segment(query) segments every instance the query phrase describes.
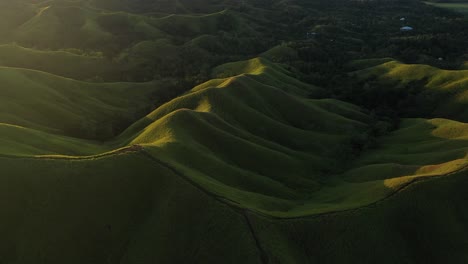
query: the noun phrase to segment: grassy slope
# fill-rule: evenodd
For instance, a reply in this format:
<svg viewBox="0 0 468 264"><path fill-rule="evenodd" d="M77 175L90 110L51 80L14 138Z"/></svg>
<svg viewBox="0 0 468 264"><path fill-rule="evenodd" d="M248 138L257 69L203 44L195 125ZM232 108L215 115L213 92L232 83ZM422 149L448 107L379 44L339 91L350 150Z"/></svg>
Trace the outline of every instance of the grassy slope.
<svg viewBox="0 0 468 264"><path fill-rule="evenodd" d="M28 1L18 0L20 1L2 1L0 4L0 32L4 33L0 35L0 41L8 40L13 30L22 24L35 15L36 10L35 6Z"/></svg>
<svg viewBox="0 0 468 264"><path fill-rule="evenodd" d="M158 16L132 14L125 12L118 12L96 9L90 6L84 1L47 1L30 6L35 11L25 22L11 29L12 33L11 40L28 47L48 48L57 49L65 47L106 52L110 50L121 51L141 41L149 41L167 38L185 42L203 35L215 35L222 31L235 30L238 35L244 36L248 34L252 35L256 33L241 17L241 15L228 10L223 10L218 12L186 15L170 13Z"/></svg>
<svg viewBox="0 0 468 264"><path fill-rule="evenodd" d="M38 155L58 155L62 154L77 155L90 155L102 152L109 151L111 147L99 145L95 142L82 140L74 138L55 135L19 126L11 125L2 123L0 126L1 143L0 154L7 155L23 156Z"/></svg>
<svg viewBox="0 0 468 264"><path fill-rule="evenodd" d="M0 180L5 189L0 192L1 200L1 214L9 217L2 217L0 228L3 235L0 244L1 260L5 262L26 263L41 261L48 263L101 263L108 262L112 263L163 262L178 260L194 259L199 263L219 263L225 258L237 262L258 263L258 256L253 239L242 215L221 204L179 178L166 168L150 161L140 154L128 153L101 158L86 160L0 159L4 173ZM231 248L239 249L235 253ZM218 254L211 254L215 249ZM31 174L31 169L37 173ZM219 236L222 229L223 236Z"/></svg>
<svg viewBox="0 0 468 264"><path fill-rule="evenodd" d="M303 97L319 92L318 88L306 85L289 76L287 71L263 59L251 60L223 65L213 71L213 75L225 79L215 79L196 87L186 94L163 105L137 123L116 139L103 145L91 142L81 144L75 139L59 137L48 137L30 130L22 129L21 133L29 133L33 135L19 145L16 136L21 136L19 127L6 126L3 153L25 155L51 154L84 155L102 152L127 145L143 145L155 158L164 162L186 175L192 181L212 193L257 211L278 216L289 217L348 209L371 203L382 198L421 176L433 176L456 170L464 165L463 157L453 155L446 158L435 156L426 164L411 164L389 179L383 177L366 179L377 168L383 172L396 170L388 164L405 164L397 159L388 161L381 159L366 161L366 156L355 162L355 168L347 174L356 174L366 180L357 180L350 176L344 177L349 183L338 178L323 184L322 178L331 173L336 173L343 169L336 161L347 148L353 134L364 132L370 119L357 107L334 100L311 100ZM386 146L383 140L381 153L391 153L393 144ZM433 169L421 167L438 162L449 162ZM457 125L441 122L442 131ZM397 134L392 142L404 142L404 137ZM425 132L417 127L413 133L419 135ZM452 153L464 153L463 149L454 148ZM443 142L448 148L460 145ZM411 139L404 144L418 144ZM224 146L231 146L229 151L224 150ZM373 164L381 160L384 164ZM370 157L377 155L371 151ZM367 192L357 192L363 189Z"/></svg>
<svg viewBox="0 0 468 264"><path fill-rule="evenodd" d="M320 101L302 99L296 95L310 93L318 89L313 87L297 86L297 80L291 83L289 78L283 78L283 83L269 76L283 76L284 72L275 70L275 66L256 59L222 66L223 71L235 76L225 79L212 81L194 88L192 92L161 107L147 117L157 121L145 129L132 143L145 145L153 155L177 168L200 185L214 193L251 208L279 215L287 215L287 211L303 202L317 186L317 180L331 165L335 156L341 149L328 147L341 141L345 147L349 136L339 131L363 131L369 118L355 109L340 108L340 104L333 101ZM347 118L321 107L336 105L335 109L347 113ZM223 146L231 146L230 152L225 152ZM306 210L295 214L307 214ZM243 71L248 73L235 75Z"/></svg>
<svg viewBox="0 0 468 264"><path fill-rule="evenodd" d="M119 72L119 67L104 58L96 56L87 56L79 55L64 51L43 51L25 48L17 45L5 44L0 46L0 65L9 67L33 69L50 73L61 76L80 80L84 80L96 78L108 80L114 78Z"/></svg>
<svg viewBox="0 0 468 264"><path fill-rule="evenodd" d="M0 159L5 173L1 180L9 189L0 193L2 197L2 214L9 216L3 219L1 225L3 236L0 245L2 260L20 263L35 262L39 258L48 263L59 263L66 259L68 263L99 263L105 261L127 263L156 261L163 262L177 262L190 259L192 263L214 263L225 262L262 263L261 259L267 259L269 263L337 263L356 260L356 255L363 264L378 261L385 263L403 262L422 263L426 260L450 260L463 263L465 256L459 254L467 237L457 229L466 219L467 213L462 203L468 198L462 188L466 184L464 174L413 185L409 191L405 191L373 207L319 217L290 220L277 220L250 213L245 214L226 205L192 185L162 165L147 159L143 154L129 153L88 160ZM361 243L349 243L358 237ZM33 177L30 173L31 169L37 171ZM431 226L445 227L434 230ZM391 254L382 260L380 256ZM134 168L138 168L139 173L135 174Z"/></svg>
<svg viewBox="0 0 468 264"><path fill-rule="evenodd" d="M442 119L407 119L401 128L380 140L380 148L364 154L351 165L355 168L342 175L330 176L347 168L334 162L347 147L351 134L365 132L371 119L356 106L330 99L308 99L310 95L320 93L320 89L297 81L287 71L263 59L252 60L223 65L213 71L214 79L163 105L135 124L113 141L103 144L47 134L36 130L6 125L0 127L3 143L1 153L18 156L48 154L87 155L135 144L143 146L124 149L102 155L85 158L74 156L44 156L33 158L3 157L0 162L6 173L1 179L10 191L0 192L4 197L2 230L5 235L0 247L4 261L26 263L42 258L47 263L57 263L66 259L76 263L100 263L104 261L130 263L154 261L166 262L190 259L195 263L217 263L227 260L258 263L267 259L273 263L302 263L351 259L351 251L367 258L362 262L375 262L380 253L364 251L360 244L346 245L358 234L362 234L364 246L380 240L370 233L368 224L384 231L389 222L381 219L406 217L398 207L402 202L410 209L428 210L428 206L415 202L434 190L431 183L442 181L463 181L463 171L459 175L422 183L430 186L415 193L400 190L419 179L455 172L466 165L464 139L467 135L466 124ZM9 97L20 99L22 86L30 88L23 93L37 92L30 102L55 102L79 95L78 91L94 94L93 100L80 98L80 103L88 102L87 111L97 113L101 108L93 108L92 102L97 98L109 103L122 102L121 96L134 92L125 84L88 84L33 71L4 68L5 78L14 84L16 80L24 80ZM279 220L274 217L289 218L359 208L379 201L400 191L391 199L369 209L358 209L358 214L338 213L338 217L320 216L313 218ZM390 227L388 232L423 231L423 227L404 224ZM329 243L317 243L317 238L327 233L327 240L342 244L332 247L342 253L329 257ZM62 111L37 111L33 125ZM347 227L342 223L349 220L360 228L347 232L327 232ZM395 246L392 260L413 259ZM389 244L405 242L405 235L391 235L385 241ZM458 224L462 218L457 211L449 223ZM453 246L462 247L462 236L456 236ZM419 214L407 215L419 224L422 220ZM442 236L453 231L448 228L437 230ZM433 257L441 257L450 252L442 250ZM445 208L447 214L454 214L454 208ZM55 124L42 121L44 128ZM450 257L455 260L464 257L455 254ZM457 194L464 195L460 189L453 189ZM90 212L83 220L83 211ZM435 217L433 224L441 224ZM246 215L243 208L251 209Z"/></svg>
<svg viewBox="0 0 468 264"><path fill-rule="evenodd" d="M468 91L465 89L468 84L468 70L444 70L426 65L414 64L405 64L395 61L391 61L385 63L353 72L357 77L364 80L372 78L376 78L381 83L388 86L391 85L396 89L404 88L408 84L412 82L421 82L425 89L417 95L415 108L425 109L429 112L424 114L431 116L446 117L462 121L468 121L468 113L466 109L468 102Z"/></svg>
<svg viewBox="0 0 468 264"><path fill-rule="evenodd" d="M37 71L22 69L3 67L0 70L0 77L3 87L0 91L0 122L23 126L40 130L62 134L74 135L96 131L100 126L107 125L109 121L123 119L134 119L137 112L146 109L150 102L149 95L158 90L157 83L90 83L77 81Z"/></svg>
<svg viewBox="0 0 468 264"><path fill-rule="evenodd" d="M456 2L450 3L436 3L426 2L427 4L442 8L448 9L453 11L456 12L464 14L465 16L468 15L468 3L465 2L467 1L460 1L460 3L454 3Z"/></svg>
<svg viewBox="0 0 468 264"><path fill-rule="evenodd" d="M144 145L154 155L182 171L199 184L219 195L226 195L228 199L245 203L250 207L266 210L275 209L273 205L291 206L289 199L304 199L309 191L318 188L317 178L333 163L333 156L341 149L329 148L330 144L338 142L346 143L350 138L343 132L352 130L361 131L366 128L367 116L357 109L331 101L307 100L297 95L314 93L318 88L308 86L288 76L285 71L266 61L255 59L238 65L230 64L222 67L233 67L246 73L230 77L219 82L218 86L211 86L212 82L197 87L187 94L160 107L114 141L103 145L87 143L80 145L73 139L58 137L48 137L45 142L40 142L45 136L26 129L35 136L25 142L15 141L17 135L22 137L19 127L7 127L14 132L4 133L7 143L3 148L3 154L59 154L57 150L64 150L63 154L88 154L93 151L102 151L111 146L124 146L123 143ZM230 152L226 152L222 146L233 146ZM50 115L41 115L46 120L51 120ZM333 112L336 107L338 113L348 113L343 116ZM79 90L88 93L95 90ZM255 156L257 160L252 160L249 156ZM15 153L10 153L11 149L15 149Z"/></svg>
<svg viewBox="0 0 468 264"><path fill-rule="evenodd" d="M257 232L260 243L268 256L269 263L416 263L466 263L467 236L465 227L468 215L465 204L468 198L465 189L468 180L466 171L449 177L425 181L411 186L398 194L378 204L361 209L322 216L290 220L274 220L260 217L255 219L254 228Z"/></svg>
<svg viewBox="0 0 468 264"><path fill-rule="evenodd" d="M112 40L112 34L103 30L96 21L97 11L83 7L79 2L56 1L47 2L35 5L35 14L22 24L13 30L13 39L21 44L29 47L52 48L56 49L61 47L86 48L97 47L95 46Z"/></svg>

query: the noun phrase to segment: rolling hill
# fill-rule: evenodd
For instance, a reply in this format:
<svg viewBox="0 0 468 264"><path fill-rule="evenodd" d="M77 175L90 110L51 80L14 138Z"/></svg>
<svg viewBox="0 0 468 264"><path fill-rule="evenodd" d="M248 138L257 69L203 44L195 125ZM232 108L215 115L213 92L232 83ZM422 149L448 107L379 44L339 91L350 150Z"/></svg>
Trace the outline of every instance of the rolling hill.
<svg viewBox="0 0 468 264"><path fill-rule="evenodd" d="M446 70L440 69L426 65L410 64L405 64L395 61L391 61L351 73L356 75L358 79L363 80L375 79L375 84L383 87L387 87L396 92L401 92L406 94L407 100L402 106L409 115L418 116L429 116L450 118L461 121L468 121L468 116L466 112L467 98L468 71L464 70ZM379 89L374 86L369 89ZM400 99L400 102L404 101Z"/></svg>
<svg viewBox="0 0 468 264"><path fill-rule="evenodd" d="M378 229L396 234L410 229L415 233L425 232L424 226L383 221L384 217L398 218L403 208L417 208L425 213L438 200L421 198L439 190L433 186L448 185L440 197L465 194L457 183L464 181L467 147L463 143L468 134L464 123L441 119L405 119L399 129L377 139L377 147L365 151L356 158L352 155L356 137L372 128L372 119L366 111L350 104L330 99L312 99L321 89L299 81L283 68L264 59L253 59L224 65L214 69L212 75L217 77L162 105L112 140L104 143L75 139L23 127L2 125L2 167L7 173L1 179L9 190L1 192L8 204L0 207L5 217L0 226L6 235L1 244L1 250L6 253L14 245L16 254L3 254L5 260L23 263L36 260L38 255L48 264L73 259L72 263L111 261L127 263L154 261L181 261L187 258L202 263L241 259L254 263L265 261L282 263L320 261L334 263L360 251L377 239L368 228L336 233L347 221L374 226L396 224ZM338 243L345 243L358 233L365 238L359 246L334 245L344 250L332 258L326 256L329 244L316 244L317 237L330 236ZM387 243L398 243L409 234L395 235L383 234ZM458 224L464 218L450 208L445 208L447 214L454 214L449 223ZM450 253L451 260L459 260L464 256L443 250L433 257L444 257ZM404 249L392 256L391 261L408 259ZM105 92L103 87L80 88L89 94L87 90ZM37 115L60 117L60 112L41 113ZM382 253L372 251L366 257L373 260ZM463 243L463 234L458 234L452 243ZM455 229L438 229L440 237ZM420 214L409 214L414 221L420 221ZM231 247L242 248L242 254L234 253ZM119 90L114 97L128 97ZM423 245L415 245L415 251L425 249ZM90 112L101 110L88 106ZM432 223L437 224L440 219L434 218ZM38 171L33 177L30 170ZM33 76L44 73L32 72Z"/></svg>
<svg viewBox="0 0 468 264"><path fill-rule="evenodd" d="M468 125L467 103L468 71L460 64L466 51L465 20L460 15L416 1L223 1L207 0L187 1L72 0L8 1L0 2L0 97L0 263L416 263L467 263L467 211ZM399 31L402 15L421 29L406 34ZM447 56L438 61L442 48L447 49Z"/></svg>
<svg viewBox="0 0 468 264"><path fill-rule="evenodd" d="M38 71L15 68L1 67L0 72L0 78L4 86L0 92L1 107L0 122L29 127L40 130L79 137L86 137L90 138L97 137L102 133L101 137L112 136L114 129L118 130L118 122L127 122L134 119L136 115L147 109L151 102L151 95L158 91L158 86L156 82L144 83L90 83L78 81Z"/></svg>

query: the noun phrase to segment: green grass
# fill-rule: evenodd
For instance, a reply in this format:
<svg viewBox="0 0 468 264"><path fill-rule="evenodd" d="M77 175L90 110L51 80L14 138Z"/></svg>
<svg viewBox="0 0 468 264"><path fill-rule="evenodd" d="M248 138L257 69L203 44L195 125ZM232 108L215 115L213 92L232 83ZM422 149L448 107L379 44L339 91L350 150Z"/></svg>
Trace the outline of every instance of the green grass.
<svg viewBox="0 0 468 264"><path fill-rule="evenodd" d="M376 58L372 59L365 59L357 60L350 62L347 66L352 70L359 70L367 68L372 67L383 64L389 62L393 61L393 59L391 58Z"/></svg>
<svg viewBox="0 0 468 264"><path fill-rule="evenodd" d="M118 132L119 122L128 122L139 118L142 111L146 111L151 103L151 95L157 92L159 88L157 82L143 83L92 83L77 81L38 71L14 68L2 67L0 71L0 79L4 86L0 91L0 122L18 125L53 133L81 137L94 137L100 134L109 137Z"/></svg>
<svg viewBox="0 0 468 264"><path fill-rule="evenodd" d="M323 90L298 81L291 72L265 59L255 59L221 65L212 71L213 79L162 105L135 123L117 137L101 142L72 138L71 132L56 125L67 123L72 127L83 122L92 128L106 120L119 120L115 113L139 109L158 88L155 83L86 83L37 71L3 67L0 71L0 80L7 85L1 90L3 122L0 126L0 164L5 173L0 180L6 191L0 192L2 219L0 225L4 238L0 243L3 261L23 263L34 261L39 254L47 264L71 258L71 263L92 263L113 262L130 263L154 261L169 262L193 259L201 263L218 263L228 259L234 262L258 263L263 259L285 263L304 263L324 260L332 242L325 239L328 234L341 244L363 235L366 244L378 240L368 228L374 225L388 244L401 242L409 230L425 230L416 224L385 227L384 217L401 217L398 205L428 211L428 205L417 202L436 191L432 183L448 184L458 196L465 194L453 181L464 181L462 169L467 166L468 124L444 119L405 119L397 130L377 140L376 148L365 151L351 161L346 153L352 151L352 137L367 132L373 119L360 107L333 99L310 99ZM449 90L463 74L419 66L406 66L391 62L358 72L364 77L378 70L385 80L403 82L429 75L428 90L446 84ZM359 252L364 249L355 243L333 247L344 249L328 259L332 262L347 259L352 250ZM398 262L412 258L395 252L391 259ZM338 235L345 221L355 224L350 230ZM449 223L459 224L463 216L450 216ZM441 236L455 229L437 229ZM418 214L407 214L412 219L423 221ZM453 253L449 259L458 260L464 257ZM375 260L371 253L361 252L362 256ZM439 224L440 219L431 217L430 224ZM450 251L441 251L433 257L442 257ZM415 192L406 189L429 185ZM444 212L452 215L456 209L446 208ZM441 203L436 198L430 197L430 203ZM461 234L453 243L463 243ZM439 191L446 199L449 191ZM316 243L318 237L324 237L323 243ZM8 250L11 245L18 247L15 251ZM35 112L25 111L34 105Z"/></svg>
<svg viewBox="0 0 468 264"><path fill-rule="evenodd" d="M389 87L395 91L403 91L409 94L415 91L408 90L411 88L417 89L422 87L422 90L413 95L414 99L413 105L407 106L409 112L415 113L420 116L427 115L439 117L444 117L464 121L468 121L468 112L465 110L468 103L468 93L466 89L468 82L468 70L445 70L426 65L418 64L406 64L396 61L390 61L375 66L369 67L365 66L361 69L350 73L354 76L363 81L372 79L376 79L377 83L385 87Z"/></svg>
<svg viewBox="0 0 468 264"><path fill-rule="evenodd" d="M0 45L0 65L10 67L33 69L46 72L65 77L81 80L114 80L120 71L122 71L122 67L100 56L92 56L80 55L64 51L44 51L31 49L12 44Z"/></svg>
<svg viewBox="0 0 468 264"><path fill-rule="evenodd" d="M305 69L322 55L326 60L310 68L324 66L324 72L334 65L333 46L354 47L358 56L368 47L361 39L362 26L357 34L340 25L352 20L332 24L342 11L331 5L325 16L319 12L307 15L310 9L284 2L275 3L288 9L273 23L271 19L278 14L250 5L225 9L231 1L183 0L172 1L153 14L154 6L166 1L62 0L0 2L0 41L19 44L0 44L0 263L373 263L467 263L467 209L468 123L467 70L444 70L425 65L409 65L387 58L356 60L341 66L362 83L365 89L392 89L414 96L410 106L425 113L407 112L423 118L402 118L395 130L382 134L372 134L379 124L376 115L381 114L334 98L322 98L330 91L301 81L289 66L274 63L302 62L302 57L312 60L302 65ZM278 39L271 35L295 17L302 19L294 30L300 31L315 23L310 29L321 33L317 39L267 48L304 32L296 32ZM169 91L165 81L176 70L186 78L189 67L195 68L197 82L210 75L210 79L190 88L185 79L178 83L186 92L173 99L181 90ZM388 14L385 5L375 20L362 21L388 28L385 22L394 25L397 34L400 15ZM319 48L322 34L330 47ZM153 80L148 82L116 82L120 80ZM233 63L220 63L232 57Z"/></svg>
<svg viewBox="0 0 468 264"><path fill-rule="evenodd" d="M143 41L152 41L165 38L180 40L185 37L187 41L204 35L214 35L224 30L236 31L240 35L248 35L252 36L257 33L248 26L246 21L239 18L239 14L229 10L218 10L212 13L168 14L161 16L155 16L131 13L127 12L96 9L86 1L46 1L41 3L25 5L31 9L20 25L11 26L10 33L7 37L23 46L47 49L59 49L64 47L82 49L88 51L114 52L118 54L134 44Z"/></svg>
<svg viewBox="0 0 468 264"><path fill-rule="evenodd" d="M12 127L13 132L5 134L10 143L5 145L4 154L35 155L65 154L70 155L88 155L92 152L98 153L114 147L137 144L142 145L158 158L185 172L193 180L212 192L221 194L232 200L243 199L241 193L252 192L251 197L245 201L250 206L263 208L262 202L269 208L268 203L284 203L276 201L277 197L292 198L305 197L305 193L318 187L317 179L333 160L333 156L339 149L327 147L335 142L346 143L349 138L344 131L363 131L366 127L365 121L369 118L360 112L359 108L332 101L321 101L307 100L297 95L315 91L317 88L307 85L287 76L288 72L266 61L255 62L241 62L240 65L255 63L257 69L250 66L250 72L225 79L216 86L202 85L196 87L190 92L163 105L114 140L102 145L90 142L81 145L74 140L61 137L48 137L49 141L41 141L41 134L26 130L34 135L29 142L22 142L22 148L14 144L20 144L15 138L24 136L14 131L22 128ZM104 92L105 88L88 87L78 90L84 92ZM97 112L103 112L91 105L85 109ZM329 106L336 105L336 112L345 113L346 117L333 112L335 108ZM226 152L223 146L233 146L230 152ZM45 115L44 120L51 121L51 116ZM59 112L55 110L51 112L60 117ZM109 92L114 92L118 88L112 87ZM52 123L44 123L44 126L52 126ZM68 87L71 85L61 85L57 87ZM249 159L253 154L257 159ZM122 91L115 95L123 96ZM8 152L15 148L14 154ZM105 98L110 101L116 98ZM33 118L37 122L41 118ZM66 152L57 153L61 149ZM294 190L301 189L303 193ZM234 66L230 64L222 67ZM259 205L257 199L261 200Z"/></svg>
<svg viewBox="0 0 468 264"><path fill-rule="evenodd" d="M0 124L1 143L0 154L7 155L23 156L38 155L59 155L63 154L76 155L90 155L111 150L109 146L103 146L92 141L79 140L79 139L61 136L53 136L47 133L23 127L4 124Z"/></svg>
<svg viewBox="0 0 468 264"><path fill-rule="evenodd" d="M463 14L466 16L468 15L468 3L462 1L459 3L440 3L424 2L427 4L438 7L446 9Z"/></svg>
<svg viewBox="0 0 468 264"><path fill-rule="evenodd" d="M4 235L0 243L2 261L12 261L22 263L35 262L40 254L42 260L48 263L54 263L66 259L68 263L93 263L114 262L131 263L154 260L161 261L195 258L206 263L218 263L227 257L233 260L246 261L254 263L258 260L255 244L241 215L192 186L163 166L152 162L140 154L130 153L86 160L0 159L4 173L1 178L3 189L0 193L2 200L0 208L2 215L9 215L1 220L0 229ZM175 236L172 234L173 228L184 231ZM231 252L230 247L240 248L242 252ZM179 205L186 204L188 210L181 206L170 206L173 202ZM220 254L210 254L215 248ZM16 250L8 250L14 243ZM197 219L189 216L197 213ZM223 230L223 236L219 236L219 230ZM216 218L210 218L210 214L214 214ZM177 222L180 227L172 226ZM32 169L38 173L31 174Z"/></svg>
<svg viewBox="0 0 468 264"><path fill-rule="evenodd" d="M373 206L319 217L303 218L285 221L252 215L254 221L253 225L263 249L269 260L279 263L344 263L355 260L362 263L443 263L447 261L454 263L462 263L467 261L465 250L467 241L464 226L468 212L463 205L468 197L465 188L467 181L466 172L448 177L425 181L413 185L388 199Z"/></svg>
<svg viewBox="0 0 468 264"><path fill-rule="evenodd" d="M387 196L420 177L435 176L458 170L465 165L466 149L457 141L465 136L464 124L441 120L427 121L427 127L417 119L412 131L412 125L404 123L402 128L381 140L379 149L370 151L353 162L351 170L336 162L349 150L353 135L365 132L371 119L358 107L335 100L325 99L309 99L305 97L316 92L318 88L304 84L293 78L288 71L263 59L253 59L248 61L226 64L214 69L213 76L222 77L197 86L187 93L161 106L131 127L118 137L105 143L79 141L75 139L60 136L50 137L32 130L11 126L5 126L6 143L3 148L3 154L30 155L88 155L102 153L129 145L142 145L155 158L173 167L202 188L213 194L255 211L280 217L294 217L355 208L372 203ZM90 93L100 91L92 97L111 102L118 100L108 96L115 90L133 92L127 87L113 86L108 88L82 87L79 91ZM400 142L404 146L422 153L402 153L395 142ZM446 138L440 141L420 138L426 133ZM336 175L324 183L322 178L344 170L350 170L342 176ZM18 143L17 137L24 137L24 133L31 134L30 140ZM91 105L85 108L94 113L103 111ZM377 167L385 177L373 177ZM70 90L57 90L70 97ZM440 150L440 146L447 147L436 153L431 147ZM60 117L60 112L56 109L51 112ZM420 140L429 145L418 145ZM225 150L225 146L230 146L229 152ZM67 84L56 87L71 87ZM50 127L51 123L42 124Z"/></svg>

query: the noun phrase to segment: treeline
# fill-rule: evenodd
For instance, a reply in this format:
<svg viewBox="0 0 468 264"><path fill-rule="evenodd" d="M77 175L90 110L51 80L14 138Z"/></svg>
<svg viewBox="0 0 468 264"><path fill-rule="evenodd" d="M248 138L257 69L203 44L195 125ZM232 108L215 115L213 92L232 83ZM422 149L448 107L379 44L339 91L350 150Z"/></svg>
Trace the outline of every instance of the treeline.
<svg viewBox="0 0 468 264"><path fill-rule="evenodd" d="M365 88L360 90L363 86L373 86L372 82L364 84L351 78L346 74L350 69L346 67L352 60L372 58L393 58L408 63L420 63L447 69L458 69L468 60L468 20L460 15L416 1L349 1L345 2L333 1L314 1L314 3L304 2L304 5L321 12L313 12L296 24L296 28L301 30L302 36L294 41L286 42L275 50L283 50L283 54L276 52L275 56L270 56L273 60L290 65L299 71L298 77L306 81L328 89L329 95L356 103L371 109L379 107L386 108L393 108L398 106L391 100L399 101L406 96L403 91L396 94L386 94L396 92L391 90L378 92L383 94L375 94L367 93ZM380 102L379 95L393 102L387 105L381 104L372 105L365 102ZM399 28L404 25L410 25L415 29L409 32L401 32Z"/></svg>

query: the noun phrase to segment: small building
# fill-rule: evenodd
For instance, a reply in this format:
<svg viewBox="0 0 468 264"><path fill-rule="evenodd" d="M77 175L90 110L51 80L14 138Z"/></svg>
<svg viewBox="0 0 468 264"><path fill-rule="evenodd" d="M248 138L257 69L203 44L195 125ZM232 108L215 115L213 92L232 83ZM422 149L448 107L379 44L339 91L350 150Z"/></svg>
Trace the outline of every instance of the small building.
<svg viewBox="0 0 468 264"><path fill-rule="evenodd" d="M409 26L404 26L400 28L400 31L405 32L414 30L413 29L413 28Z"/></svg>

